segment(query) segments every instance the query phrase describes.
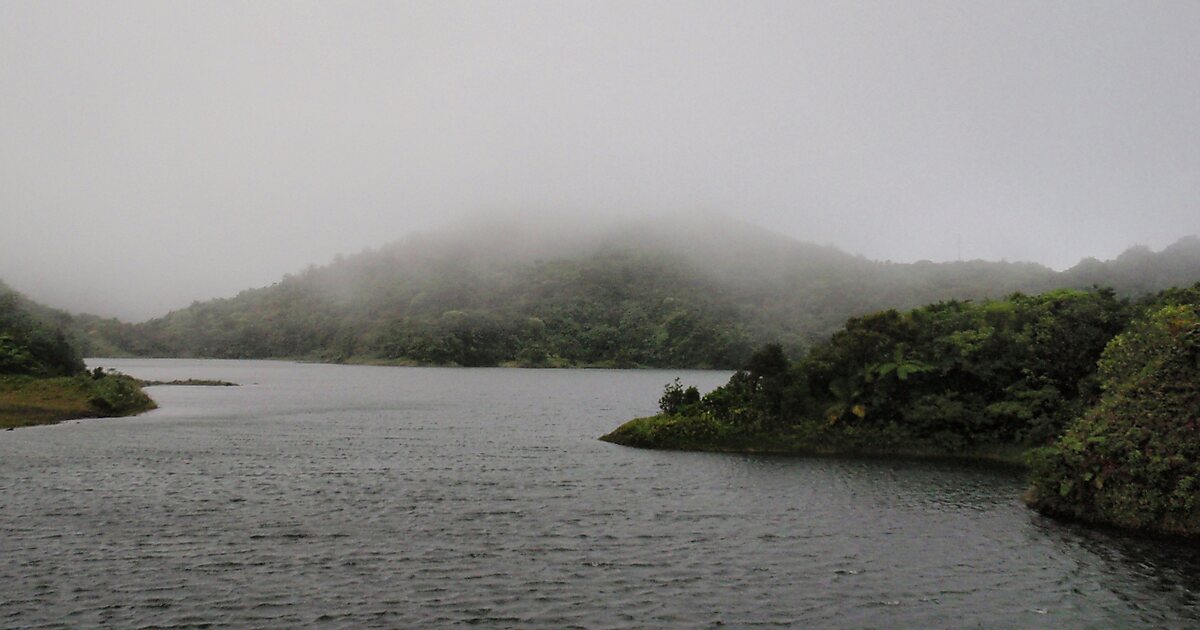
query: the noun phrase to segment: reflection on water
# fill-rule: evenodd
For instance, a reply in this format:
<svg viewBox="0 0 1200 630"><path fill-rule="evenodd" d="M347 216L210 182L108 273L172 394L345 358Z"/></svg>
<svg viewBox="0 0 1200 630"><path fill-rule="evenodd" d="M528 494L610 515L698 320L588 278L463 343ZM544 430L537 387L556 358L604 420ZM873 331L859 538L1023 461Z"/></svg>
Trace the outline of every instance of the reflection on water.
<svg viewBox="0 0 1200 630"><path fill-rule="evenodd" d="M649 413L672 372L409 369L256 362L111 360L100 363L146 378L223 378L246 384L237 388L156 387L152 392L162 408L137 418L83 421L0 433L0 627L142 626L407 627L467 622L501 626L586 627L761 625L988 627L1185 626L1200 622L1198 554L1184 545L1131 539L1045 520L1020 505L1021 474L1009 469L936 462L751 456L643 451L598 442L595 438L629 417ZM723 372L683 373L683 381L708 389L726 380Z"/></svg>

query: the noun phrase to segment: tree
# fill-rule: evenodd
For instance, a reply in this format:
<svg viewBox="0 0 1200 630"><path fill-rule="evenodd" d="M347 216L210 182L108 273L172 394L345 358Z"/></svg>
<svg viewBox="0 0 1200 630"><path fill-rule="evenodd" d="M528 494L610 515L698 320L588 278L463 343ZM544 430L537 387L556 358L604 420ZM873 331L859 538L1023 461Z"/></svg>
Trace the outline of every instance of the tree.
<svg viewBox="0 0 1200 630"><path fill-rule="evenodd" d="M891 361L876 365L871 371L875 375L882 378L894 373L897 379L901 381L906 381L909 375L929 370L930 366L922 362L907 358L904 351L904 344L897 344Z"/></svg>
<svg viewBox="0 0 1200 630"><path fill-rule="evenodd" d="M690 386L685 389L678 377L665 386L659 401L660 412L665 415L673 415L687 412L701 402L701 397L696 387Z"/></svg>

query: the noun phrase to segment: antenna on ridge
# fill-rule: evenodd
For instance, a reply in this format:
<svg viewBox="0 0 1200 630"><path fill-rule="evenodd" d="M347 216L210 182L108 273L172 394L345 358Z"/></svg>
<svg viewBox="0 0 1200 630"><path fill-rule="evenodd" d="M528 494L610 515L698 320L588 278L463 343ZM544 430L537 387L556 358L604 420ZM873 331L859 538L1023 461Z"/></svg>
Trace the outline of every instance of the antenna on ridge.
<svg viewBox="0 0 1200 630"><path fill-rule="evenodd" d="M956 246L957 244L957 259L960 263L962 260L962 242L961 233L957 237Z"/></svg>

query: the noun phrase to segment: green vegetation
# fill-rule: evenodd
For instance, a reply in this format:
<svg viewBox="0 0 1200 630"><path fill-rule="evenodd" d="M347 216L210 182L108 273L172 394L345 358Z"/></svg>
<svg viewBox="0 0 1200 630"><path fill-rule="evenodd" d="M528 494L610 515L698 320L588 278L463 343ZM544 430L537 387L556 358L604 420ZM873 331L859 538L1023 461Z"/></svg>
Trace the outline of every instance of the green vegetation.
<svg viewBox="0 0 1200 630"><path fill-rule="evenodd" d="M887 311L849 320L845 328L792 364L777 345L761 348L727 384L704 396L676 381L665 388L658 416L631 420L601 439L623 445L652 448L754 452L891 454L980 458L1031 464L1029 503L1048 513L1137 530L1200 536L1200 286L1171 290L1132 305L1107 289L1088 292L1064 290L979 303L944 302L902 313Z"/></svg>
<svg viewBox="0 0 1200 630"><path fill-rule="evenodd" d="M1018 291L1039 292L1058 287L1088 288L1094 283L1118 286L1117 296L1134 296L1200 280L1200 241L1185 239L1158 254L1138 248L1111 262L1088 261L1062 274L1035 264L973 262L901 264L874 262L827 247L802 243L731 220L652 221L586 237L501 226L425 235L309 269L269 287L245 291L234 298L206 301L138 325L82 315L71 328L91 356L172 356L230 358L277 358L386 364L735 368L744 364L754 348L775 341L791 359L835 333L849 317L889 308L911 308L932 302L1000 297ZM884 380L916 375L916 366L898 366Z"/></svg>
<svg viewBox="0 0 1200 630"><path fill-rule="evenodd" d="M1096 398L1093 368L1107 342L1125 327L1131 306L1106 289L1089 292L1061 290L1034 297L1016 294L1005 300L978 302L945 301L904 313L890 310L848 320L844 329L793 364L776 344L763 347L726 385L689 403L670 386L660 402L662 428L644 420L607 438L624 443L635 431L638 445L680 447L671 436L709 435L788 445L785 450L915 451L953 453L1042 444L1059 434L1069 421ZM695 431L684 428L690 421L696 424Z"/></svg>
<svg viewBox="0 0 1200 630"><path fill-rule="evenodd" d="M154 408L154 402L141 391L138 382L129 377L112 372L87 372L81 358L62 330L62 324L70 319L64 314L36 305L0 283L0 429L56 422L71 418L130 415Z"/></svg>
<svg viewBox="0 0 1200 630"><path fill-rule="evenodd" d="M79 354L68 341L61 327L61 323L70 320L67 314L44 310L51 317L38 317L36 306L0 282L0 374L26 374L38 376L60 376L74 374L84 370L84 364Z"/></svg>
<svg viewBox="0 0 1200 630"><path fill-rule="evenodd" d="M1103 393L1099 403L1071 424L1065 434L1053 446L1037 450L1031 460L1031 488L1027 498L1032 506L1051 514L1158 533L1200 536L1200 284L1189 292L1172 292L1124 333L1110 343L1099 364Z"/></svg>

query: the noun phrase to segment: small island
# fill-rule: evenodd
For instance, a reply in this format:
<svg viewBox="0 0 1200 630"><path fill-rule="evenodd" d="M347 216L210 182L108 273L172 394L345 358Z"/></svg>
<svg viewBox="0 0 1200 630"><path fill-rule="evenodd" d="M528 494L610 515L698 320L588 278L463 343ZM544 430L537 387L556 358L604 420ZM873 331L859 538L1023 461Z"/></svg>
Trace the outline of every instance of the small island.
<svg viewBox="0 0 1200 630"><path fill-rule="evenodd" d="M140 387L159 386L197 386L220 387L233 387L240 384L222 380L210 379L200 379L190 378L188 379L177 379L169 381L139 379L138 383Z"/></svg>
<svg viewBox="0 0 1200 630"><path fill-rule="evenodd" d="M903 313L891 310L849 320L843 329L794 362L776 344L763 347L723 386L704 396L677 381L665 387L658 415L631 420L600 439L627 446L664 449L811 454L869 454L983 459L1029 466L1032 481L1026 502L1048 514L1149 533L1200 536L1200 286L1171 290L1133 302L1116 298L1112 290L1061 291L982 302L944 301Z"/></svg>

